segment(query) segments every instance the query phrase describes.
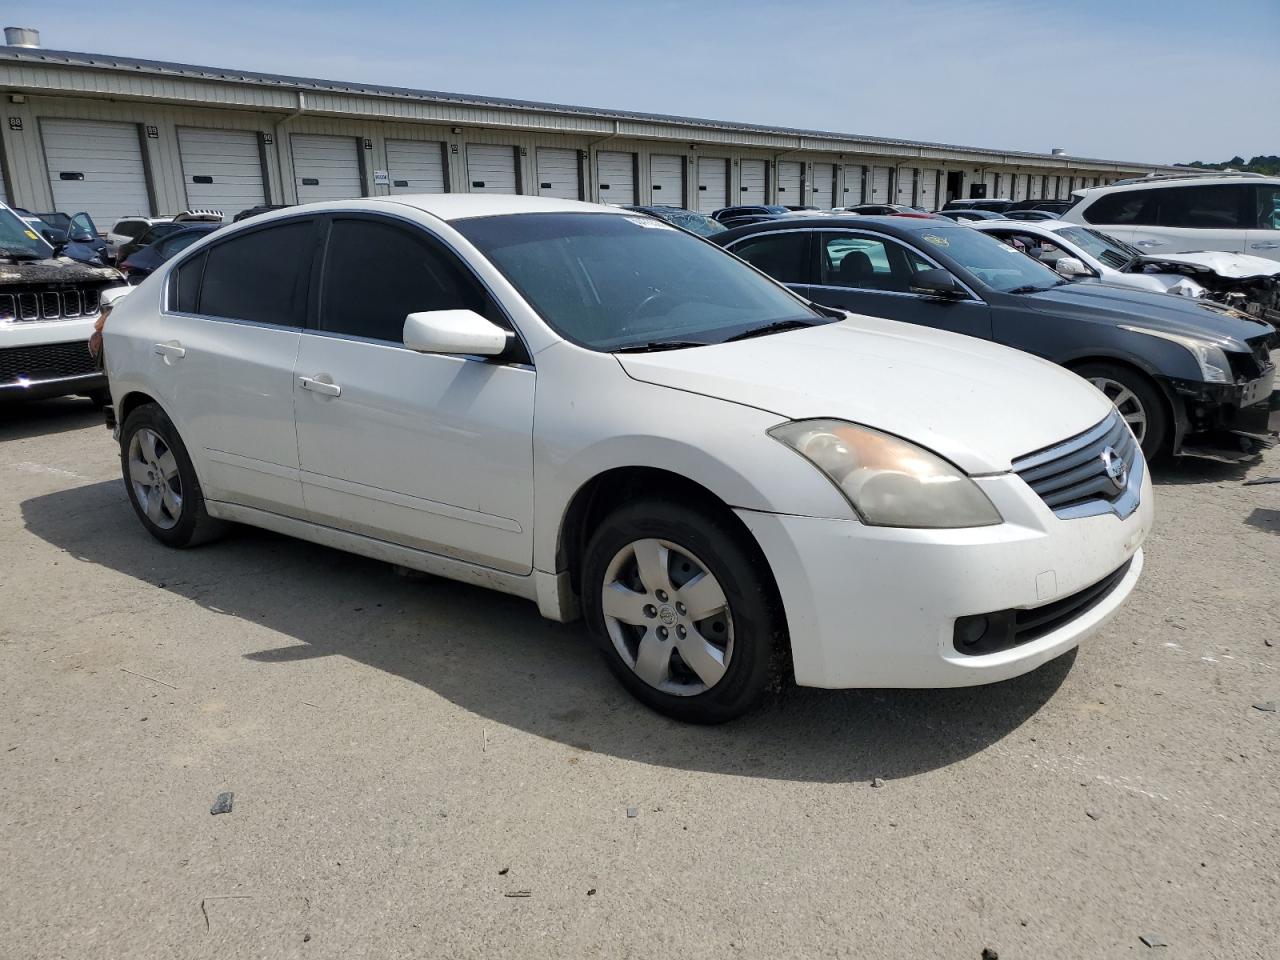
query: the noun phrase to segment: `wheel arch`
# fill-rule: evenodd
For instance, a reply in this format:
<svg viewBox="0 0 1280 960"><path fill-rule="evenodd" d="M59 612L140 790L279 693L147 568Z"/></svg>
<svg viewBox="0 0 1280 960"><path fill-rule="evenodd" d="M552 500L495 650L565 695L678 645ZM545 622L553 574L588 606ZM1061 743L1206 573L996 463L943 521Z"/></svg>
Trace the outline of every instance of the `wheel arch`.
<svg viewBox="0 0 1280 960"><path fill-rule="evenodd" d="M1065 368L1074 372L1089 364L1103 364L1126 369L1147 383L1161 399L1164 411L1172 427L1172 434L1167 441L1167 450L1177 454L1188 428L1188 422L1185 410L1177 403L1164 378L1155 375L1147 366L1126 355L1096 352L1062 363Z"/></svg>

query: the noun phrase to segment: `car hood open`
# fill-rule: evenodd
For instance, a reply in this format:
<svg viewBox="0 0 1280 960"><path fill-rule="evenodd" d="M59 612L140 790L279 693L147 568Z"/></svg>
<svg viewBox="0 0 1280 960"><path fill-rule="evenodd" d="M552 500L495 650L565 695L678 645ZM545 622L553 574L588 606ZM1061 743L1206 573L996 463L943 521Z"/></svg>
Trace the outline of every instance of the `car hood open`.
<svg viewBox="0 0 1280 960"><path fill-rule="evenodd" d="M971 474L1008 471L1014 459L1083 432L1104 419L1111 406L1102 394L1073 374L1038 358L970 337L862 315L852 315L845 321L723 344L652 353L617 356L628 376L640 381L714 397L772 412L787 419L839 418L897 435L938 453Z"/></svg>

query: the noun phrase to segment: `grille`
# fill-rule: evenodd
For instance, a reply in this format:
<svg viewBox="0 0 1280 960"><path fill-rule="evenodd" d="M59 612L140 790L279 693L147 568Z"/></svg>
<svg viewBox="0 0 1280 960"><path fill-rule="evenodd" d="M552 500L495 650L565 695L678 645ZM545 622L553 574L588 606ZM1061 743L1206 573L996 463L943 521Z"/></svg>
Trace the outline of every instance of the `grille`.
<svg viewBox="0 0 1280 960"><path fill-rule="evenodd" d="M1109 447L1123 463L1125 476L1140 468L1140 453L1133 435L1118 412L1114 411L1095 427L1076 437L1049 448L1023 457L1013 463L1013 469L1059 516L1076 515L1075 508L1093 504L1115 504L1127 491L1119 488L1108 474L1104 453Z"/></svg>
<svg viewBox="0 0 1280 960"><path fill-rule="evenodd" d="M71 319L96 315L99 309L99 291L95 289L43 289L23 292L0 293L0 322L32 322Z"/></svg>
<svg viewBox="0 0 1280 960"><path fill-rule="evenodd" d="M35 381L90 374L97 372L94 360L88 349L87 341L76 341L67 343L48 344L0 349L0 384L12 383L22 379Z"/></svg>
<svg viewBox="0 0 1280 960"><path fill-rule="evenodd" d="M1106 598L1117 586L1129 570L1133 560L1129 560L1106 578L1074 594L1037 608L1014 610L1014 645L1025 643L1045 635L1083 614Z"/></svg>

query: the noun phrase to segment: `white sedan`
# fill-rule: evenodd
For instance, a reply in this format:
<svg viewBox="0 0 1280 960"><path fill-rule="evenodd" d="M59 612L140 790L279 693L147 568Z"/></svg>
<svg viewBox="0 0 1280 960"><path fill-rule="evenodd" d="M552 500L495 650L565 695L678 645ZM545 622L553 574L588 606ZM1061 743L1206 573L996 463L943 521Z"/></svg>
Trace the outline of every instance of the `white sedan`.
<svg viewBox="0 0 1280 960"><path fill-rule="evenodd" d="M141 524L161 543L184 548L209 539L234 520L531 599L545 617L570 621L581 614L615 674L645 704L688 721L722 721L749 709L788 658L799 684L826 687L946 687L1002 681L1071 650L1114 614L1138 581L1152 515L1151 481L1133 437L1101 392L1055 365L977 339L816 307L714 245L653 218L609 207L535 197L443 195L350 200L293 207L224 228L161 267L118 306L104 333L124 482Z"/></svg>

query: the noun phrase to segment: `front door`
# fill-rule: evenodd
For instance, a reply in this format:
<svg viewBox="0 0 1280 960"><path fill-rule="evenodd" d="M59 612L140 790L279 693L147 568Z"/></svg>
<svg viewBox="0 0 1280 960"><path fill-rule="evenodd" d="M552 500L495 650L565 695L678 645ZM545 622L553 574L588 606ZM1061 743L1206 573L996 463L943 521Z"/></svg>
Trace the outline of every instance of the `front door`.
<svg viewBox="0 0 1280 960"><path fill-rule="evenodd" d="M528 362L495 362L485 358L417 353L402 346L402 327L407 313L444 309L471 308L500 324L510 325L462 262L418 225L375 215L335 215L329 223L315 327L302 333L297 362L297 438L306 508L313 522L515 573L531 572L533 499L532 448L535 373Z"/></svg>

